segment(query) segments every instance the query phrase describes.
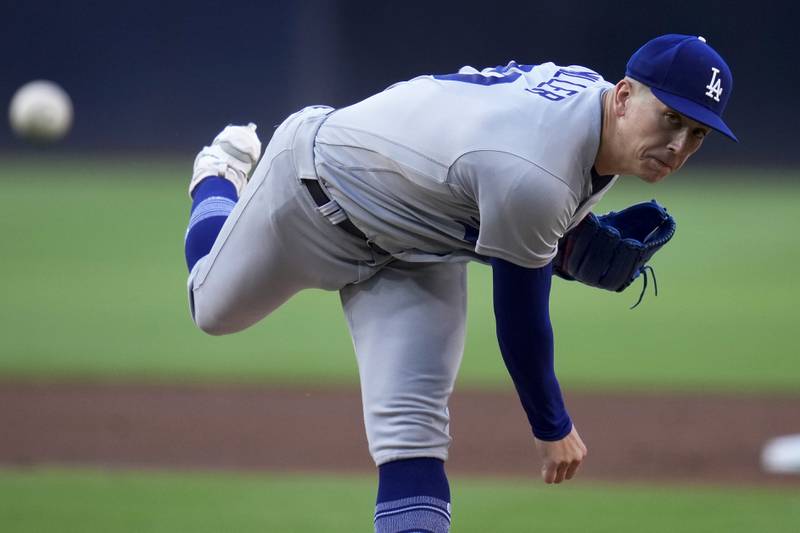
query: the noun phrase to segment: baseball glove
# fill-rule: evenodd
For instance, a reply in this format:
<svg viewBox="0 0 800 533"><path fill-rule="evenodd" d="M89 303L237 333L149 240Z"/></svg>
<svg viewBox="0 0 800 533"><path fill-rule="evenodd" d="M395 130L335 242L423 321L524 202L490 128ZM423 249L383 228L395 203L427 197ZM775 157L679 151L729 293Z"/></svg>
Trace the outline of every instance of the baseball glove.
<svg viewBox="0 0 800 533"><path fill-rule="evenodd" d="M590 213L574 228L565 234L559 241L557 254L553 264L555 274L566 280L577 280L587 285L621 293L640 275L644 274L644 283L641 295L634 307L640 303L647 285L647 270L654 271L647 264L654 254L674 236L676 225L674 218L668 214L665 208L653 200L633 205L619 212L612 212L599 216ZM655 289L657 296L657 287L653 273Z"/></svg>

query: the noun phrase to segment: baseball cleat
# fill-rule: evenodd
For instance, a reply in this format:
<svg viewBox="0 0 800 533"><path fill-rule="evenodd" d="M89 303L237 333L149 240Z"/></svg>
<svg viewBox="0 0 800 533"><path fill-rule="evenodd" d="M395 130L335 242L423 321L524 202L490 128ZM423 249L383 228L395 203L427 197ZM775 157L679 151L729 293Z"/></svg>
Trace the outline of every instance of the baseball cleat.
<svg viewBox="0 0 800 533"><path fill-rule="evenodd" d="M189 188L190 197L198 184L205 178L211 176L218 176L223 177L233 183L239 196L246 183L252 170L260 157L261 151L261 143L256 133L257 126L252 122L245 126L229 125L222 130L214 139L211 145L203 148L197 155L194 163L192 179Z"/></svg>

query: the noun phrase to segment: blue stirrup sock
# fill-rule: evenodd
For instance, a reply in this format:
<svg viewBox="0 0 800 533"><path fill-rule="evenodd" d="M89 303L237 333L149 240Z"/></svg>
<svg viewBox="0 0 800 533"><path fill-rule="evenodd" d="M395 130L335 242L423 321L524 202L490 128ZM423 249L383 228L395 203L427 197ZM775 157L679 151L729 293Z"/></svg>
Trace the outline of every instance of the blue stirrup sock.
<svg viewBox="0 0 800 533"><path fill-rule="evenodd" d="M448 533L450 529L450 492L443 461L433 458L414 458L390 462L379 466L379 484L375 516L375 533Z"/></svg>
<svg viewBox="0 0 800 533"><path fill-rule="evenodd" d="M193 191L193 200L188 228L185 237L185 255L188 268L190 272L197 261L209 253L224 223L238 199L235 186L230 181L218 176L210 176L202 180Z"/></svg>

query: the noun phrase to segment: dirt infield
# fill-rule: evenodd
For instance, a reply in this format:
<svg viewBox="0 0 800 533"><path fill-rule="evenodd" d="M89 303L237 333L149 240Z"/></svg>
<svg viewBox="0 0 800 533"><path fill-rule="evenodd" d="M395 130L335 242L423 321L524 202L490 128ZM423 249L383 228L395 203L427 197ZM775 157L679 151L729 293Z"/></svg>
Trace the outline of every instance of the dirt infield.
<svg viewBox="0 0 800 533"><path fill-rule="evenodd" d="M43 464L255 470L372 472L373 468L362 431L360 396L353 390L240 386L197 386L5 383L0 383L0 465L18 466ZM590 451L581 475L585 479L800 486L800 476L769 475L759 471L759 452L764 441L772 436L800 432L800 396L766 397L752 396L566 393L571 412ZM448 468L451 473L538 476L538 460L524 415L513 393L461 392L454 394L451 405L453 443Z"/></svg>

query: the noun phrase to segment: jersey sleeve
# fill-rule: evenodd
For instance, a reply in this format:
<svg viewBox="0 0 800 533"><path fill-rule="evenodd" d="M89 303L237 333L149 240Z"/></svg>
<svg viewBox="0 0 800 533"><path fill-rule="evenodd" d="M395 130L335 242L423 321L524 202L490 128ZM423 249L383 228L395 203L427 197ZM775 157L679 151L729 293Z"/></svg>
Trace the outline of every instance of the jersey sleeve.
<svg viewBox="0 0 800 533"><path fill-rule="evenodd" d="M478 152L462 157L458 163L459 182L476 200L479 212L479 229L475 250L478 254L502 259L527 268L539 268L548 264L556 254L558 241L565 232L578 205L577 196L565 182L527 160L502 152Z"/></svg>

